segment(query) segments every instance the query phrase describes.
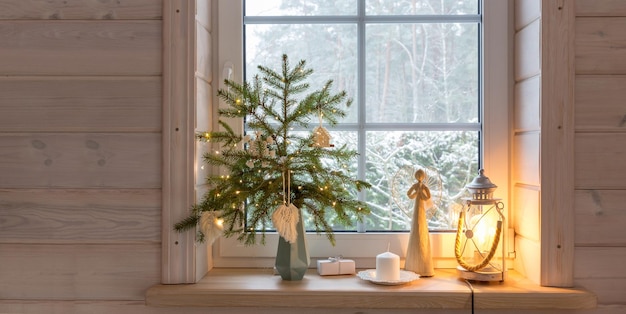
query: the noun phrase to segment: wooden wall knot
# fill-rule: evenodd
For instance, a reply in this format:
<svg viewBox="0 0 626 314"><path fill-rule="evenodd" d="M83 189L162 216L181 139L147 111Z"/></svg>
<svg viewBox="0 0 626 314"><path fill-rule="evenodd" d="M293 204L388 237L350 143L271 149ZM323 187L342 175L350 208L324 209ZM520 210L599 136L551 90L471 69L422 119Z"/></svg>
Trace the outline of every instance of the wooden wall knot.
<svg viewBox="0 0 626 314"><path fill-rule="evenodd" d="M594 214L597 216L602 216L603 214L603 210L600 193L596 190L591 190L590 192L593 203L595 206L595 210Z"/></svg>
<svg viewBox="0 0 626 314"><path fill-rule="evenodd" d="M619 124L619 127L624 127L626 124L626 116L625 114Z"/></svg>

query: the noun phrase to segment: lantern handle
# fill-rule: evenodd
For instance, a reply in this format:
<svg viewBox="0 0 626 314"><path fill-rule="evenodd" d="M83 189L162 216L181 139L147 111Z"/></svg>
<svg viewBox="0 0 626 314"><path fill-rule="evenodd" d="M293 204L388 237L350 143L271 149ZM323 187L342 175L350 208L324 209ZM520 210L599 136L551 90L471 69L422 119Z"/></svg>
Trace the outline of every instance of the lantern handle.
<svg viewBox="0 0 626 314"><path fill-rule="evenodd" d="M493 242L489 251L487 255L483 257L482 261L480 263L473 265L468 264L464 259L462 255L461 248L460 234L461 234L463 226L465 222L465 214L463 210L460 213L455 242L455 255L456 259L460 266L464 268L469 271L476 271L481 269L488 265L495 254L498 246L501 233L502 229L502 222L500 219L497 223L497 226Z"/></svg>

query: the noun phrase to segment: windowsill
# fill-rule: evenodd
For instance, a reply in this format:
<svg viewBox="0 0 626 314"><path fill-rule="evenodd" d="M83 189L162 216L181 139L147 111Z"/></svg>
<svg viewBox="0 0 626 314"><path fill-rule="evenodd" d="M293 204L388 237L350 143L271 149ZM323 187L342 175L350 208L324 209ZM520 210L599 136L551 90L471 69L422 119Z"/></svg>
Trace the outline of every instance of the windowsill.
<svg viewBox="0 0 626 314"><path fill-rule="evenodd" d="M397 286L383 286L364 281L353 275L339 276L318 276L315 269L310 269L303 281L284 281L269 269L235 269L219 268L211 271L196 284L184 285L155 285L146 292L146 302L147 306L168 307L249 307L315 308L420 309L432 308L439 309L470 309L472 300L468 284L457 278L455 269L437 269L435 277L419 279L409 284ZM587 309L596 307L596 296L588 291L578 289L542 287L532 283L514 271L509 271L504 283L473 283L475 309Z"/></svg>

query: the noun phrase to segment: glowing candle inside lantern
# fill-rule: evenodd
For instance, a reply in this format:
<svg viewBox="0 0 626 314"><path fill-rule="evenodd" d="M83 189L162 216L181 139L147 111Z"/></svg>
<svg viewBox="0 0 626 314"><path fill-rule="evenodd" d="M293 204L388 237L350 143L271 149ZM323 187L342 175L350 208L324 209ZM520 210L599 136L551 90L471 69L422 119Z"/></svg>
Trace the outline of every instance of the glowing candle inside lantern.
<svg viewBox="0 0 626 314"><path fill-rule="evenodd" d="M376 258L376 279L383 281L398 281L400 278L400 260L399 256L390 252L385 252L380 254Z"/></svg>

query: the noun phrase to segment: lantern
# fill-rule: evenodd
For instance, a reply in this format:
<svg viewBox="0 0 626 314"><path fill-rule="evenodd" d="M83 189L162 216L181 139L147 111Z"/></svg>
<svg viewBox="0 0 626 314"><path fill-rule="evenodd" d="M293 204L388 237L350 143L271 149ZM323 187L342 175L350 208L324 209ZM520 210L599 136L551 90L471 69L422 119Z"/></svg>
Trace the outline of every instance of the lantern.
<svg viewBox="0 0 626 314"><path fill-rule="evenodd" d="M463 198L464 204L459 216L455 245L455 256L459 265L457 269L459 276L464 279L480 281L503 281L505 270L505 249L503 244L501 252L497 252L499 244L504 242L504 235L503 231L505 218L503 214L504 205L499 199L493 198L493 193L497 187L484 174L484 170L480 169L478 176L466 187L471 194L471 198Z"/></svg>

